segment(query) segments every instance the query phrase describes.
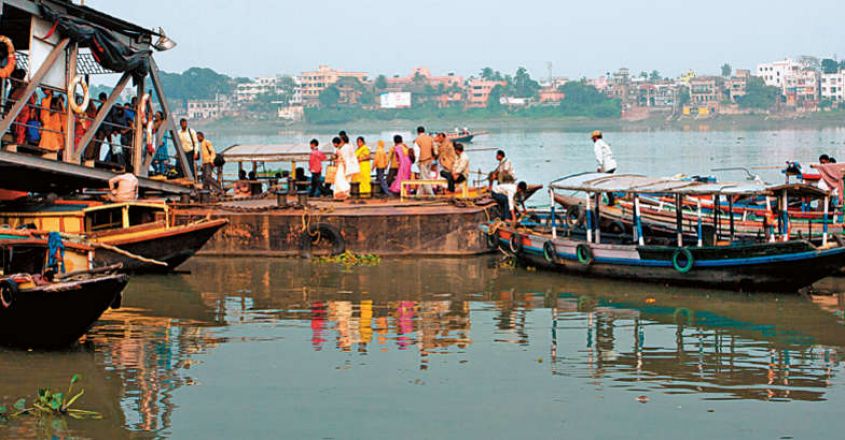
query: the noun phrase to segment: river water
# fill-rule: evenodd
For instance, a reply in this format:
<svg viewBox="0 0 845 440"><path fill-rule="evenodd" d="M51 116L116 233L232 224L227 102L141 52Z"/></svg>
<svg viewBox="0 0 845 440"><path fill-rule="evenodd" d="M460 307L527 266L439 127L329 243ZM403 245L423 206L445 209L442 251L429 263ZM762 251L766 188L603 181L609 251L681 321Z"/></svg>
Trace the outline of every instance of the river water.
<svg viewBox="0 0 845 440"><path fill-rule="evenodd" d="M0 425L0 438L303 438L326 439L379 438L743 438L777 439L839 437L845 429L845 293L823 296L751 295L589 279L509 268L496 255L459 259L386 259L376 266L351 268L296 259L192 259L175 275L133 277L121 309L107 312L78 347L59 352L34 352L0 349L0 406L35 394L39 388L63 389L73 374L82 374L85 394L75 406L101 413L103 420L17 418ZM838 155L845 131L607 133L623 171L657 174L711 174L710 169L726 166L773 166L788 160L812 161L821 151ZM505 145L522 177L539 182L594 167L588 134L508 131L479 138L473 148ZM245 144L309 140L312 134L283 133L276 136L240 139ZM492 151L477 151L472 163L487 171L493 163ZM845 292L844 280L825 280L827 290ZM761 170L767 180L781 179L776 169ZM220 135L217 146L232 143Z"/></svg>

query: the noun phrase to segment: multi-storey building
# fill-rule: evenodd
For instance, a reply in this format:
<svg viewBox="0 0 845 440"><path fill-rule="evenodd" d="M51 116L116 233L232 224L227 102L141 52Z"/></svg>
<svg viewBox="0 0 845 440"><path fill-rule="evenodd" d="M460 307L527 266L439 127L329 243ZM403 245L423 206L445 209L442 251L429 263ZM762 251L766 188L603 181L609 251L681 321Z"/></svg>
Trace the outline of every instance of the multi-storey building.
<svg viewBox="0 0 845 440"><path fill-rule="evenodd" d="M187 109L186 116L191 119L215 119L224 116L230 112L232 108L231 101L229 98L223 95L217 95L214 99L208 100L187 100Z"/></svg>
<svg viewBox="0 0 845 440"><path fill-rule="evenodd" d="M327 88L335 84L342 78L354 78L361 82L366 82L368 78L368 74L363 72L347 72L337 70L325 65L320 65L316 71L302 72L297 78L300 84L302 101L307 105L317 105L320 94Z"/></svg>
<svg viewBox="0 0 845 440"><path fill-rule="evenodd" d="M785 79L783 90L787 105L809 107L813 107L818 103L819 91L819 72L809 69L805 69L788 75Z"/></svg>
<svg viewBox="0 0 845 440"><path fill-rule="evenodd" d="M471 108L482 108L487 106L491 91L497 86L506 86L505 81L493 81L481 79L472 79L468 82L467 93L466 107Z"/></svg>
<svg viewBox="0 0 845 440"><path fill-rule="evenodd" d="M787 77L799 74L803 69L803 64L788 58L783 60L777 61L770 63L758 64L756 71L756 76L761 78L767 86L772 86L777 87L783 90L786 85Z"/></svg>
<svg viewBox="0 0 845 440"><path fill-rule="evenodd" d="M822 100L828 100L835 103L845 102L845 71L841 71L834 73L825 73L821 74L821 80L820 95Z"/></svg>

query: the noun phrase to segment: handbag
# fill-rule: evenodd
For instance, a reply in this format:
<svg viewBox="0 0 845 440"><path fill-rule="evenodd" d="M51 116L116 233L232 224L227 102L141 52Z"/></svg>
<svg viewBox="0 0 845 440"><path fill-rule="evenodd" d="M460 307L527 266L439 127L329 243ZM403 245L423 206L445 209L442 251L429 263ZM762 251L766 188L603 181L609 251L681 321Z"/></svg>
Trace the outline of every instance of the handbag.
<svg viewBox="0 0 845 440"><path fill-rule="evenodd" d="M217 155L216 155L213 161L213 165L216 167L223 167L225 164L225 160L223 156L219 154Z"/></svg>
<svg viewBox="0 0 845 440"><path fill-rule="evenodd" d="M337 171L337 166L333 164L326 167L325 180L325 182L330 184L334 184Z"/></svg>

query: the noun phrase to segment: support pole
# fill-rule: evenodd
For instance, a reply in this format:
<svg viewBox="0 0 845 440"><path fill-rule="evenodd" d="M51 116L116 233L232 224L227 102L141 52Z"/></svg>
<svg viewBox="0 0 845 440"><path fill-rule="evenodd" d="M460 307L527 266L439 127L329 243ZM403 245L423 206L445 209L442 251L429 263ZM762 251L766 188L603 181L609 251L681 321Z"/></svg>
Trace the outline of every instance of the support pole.
<svg viewBox="0 0 845 440"><path fill-rule="evenodd" d="M121 78L105 102L101 106L94 120L89 128L80 140L79 144L80 148L74 151L71 162L78 163L85 148L93 139L103 122L109 114L113 105L117 102L118 98L129 81L130 75L126 72Z"/></svg>
<svg viewBox="0 0 845 440"><path fill-rule="evenodd" d="M713 204L714 208L713 213L714 225L714 245L718 245L719 240L720 236L720 194L713 194L714 202Z"/></svg>
<svg viewBox="0 0 845 440"><path fill-rule="evenodd" d="M733 196L728 196L729 220L729 235L731 243L733 243L735 239L735 231L734 206Z"/></svg>
<svg viewBox="0 0 845 440"><path fill-rule="evenodd" d="M788 193L785 189L782 196L782 207L781 216L783 219L783 242L789 241L790 237L790 230L788 208Z"/></svg>
<svg viewBox="0 0 845 440"><path fill-rule="evenodd" d="M683 247L683 221L682 202L682 198L681 194L675 194L676 216L676 225L677 247Z"/></svg>
<svg viewBox="0 0 845 440"><path fill-rule="evenodd" d="M585 217L586 225L586 238L588 243L592 243L592 227L593 229L592 220L591 195L588 192L586 195L586 206L585 211L586 219Z"/></svg>
<svg viewBox="0 0 845 440"><path fill-rule="evenodd" d="M829 206L828 208L830 198L827 194L824 198L823 221L823 229L822 242L822 246L826 246L828 239L828 218Z"/></svg>
<svg viewBox="0 0 845 440"><path fill-rule="evenodd" d="M145 77L141 77L137 82L135 116L132 129L134 133L132 149L133 149L132 165L135 175L146 177L149 173L141 167L143 163L142 158L144 141L143 118L142 98L144 93Z"/></svg>
<svg viewBox="0 0 845 440"><path fill-rule="evenodd" d="M634 226L636 238L638 245L643 246L644 244L644 240L642 224L639 194L634 194L634 218L635 222Z"/></svg>
<svg viewBox="0 0 845 440"><path fill-rule="evenodd" d="M554 190L550 188L549 191L549 195L551 202L551 220L550 220L552 240L557 239L556 220L556 214L555 205L556 205L554 197Z"/></svg>
<svg viewBox="0 0 845 440"><path fill-rule="evenodd" d="M700 196L697 200L697 246L702 248L703 244L703 238L702 217L702 212L701 201Z"/></svg>
<svg viewBox="0 0 845 440"><path fill-rule="evenodd" d="M601 237L600 238L601 232L600 233L601 224L601 216L600 209L602 193L596 193L595 198L596 196L595 205L595 243L599 244Z"/></svg>
<svg viewBox="0 0 845 440"><path fill-rule="evenodd" d="M177 126L173 117L172 113L169 108L159 76L157 64L153 58L150 58L150 78L159 100L162 110L165 115L167 128L170 132L175 148L178 160L183 171L183 175L191 181L195 181L194 175L191 171L191 169L179 139ZM192 156L189 160L193 160Z"/></svg>
<svg viewBox="0 0 845 440"><path fill-rule="evenodd" d="M42 80L53 66L62 52L66 49L70 41L69 39L65 38L58 43L48 55L44 62L40 67L24 90L24 92L20 99L14 104L10 110L0 122L0 134L6 133L29 100L38 88Z"/></svg>

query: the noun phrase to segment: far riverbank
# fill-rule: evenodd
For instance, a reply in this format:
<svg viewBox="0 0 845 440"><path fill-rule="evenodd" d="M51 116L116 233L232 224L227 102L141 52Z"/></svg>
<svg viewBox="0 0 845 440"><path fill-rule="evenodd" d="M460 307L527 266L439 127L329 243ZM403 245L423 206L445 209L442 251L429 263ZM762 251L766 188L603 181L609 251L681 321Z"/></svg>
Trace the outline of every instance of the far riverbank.
<svg viewBox="0 0 845 440"><path fill-rule="evenodd" d="M211 121L196 121L195 126L211 132L262 134L271 134L283 131L305 131L319 133L331 133L343 128L354 128L357 132L400 131L409 131L421 124L432 130L451 130L457 127L469 126L472 130L495 131L504 130L508 131L519 130L533 131L554 130L569 132L591 131L598 128L607 131L734 131L738 130L759 131L788 129L807 130L841 127L845 127L845 111L828 112L794 115L747 115L721 116L705 119L682 118L678 119L652 118L636 121L630 121L617 118L604 119L575 117L545 118L500 117L484 119L474 119L465 121L450 119L405 120L401 119L383 121L377 120L359 120L336 124L312 124L305 122L285 124L275 119L227 118Z"/></svg>

